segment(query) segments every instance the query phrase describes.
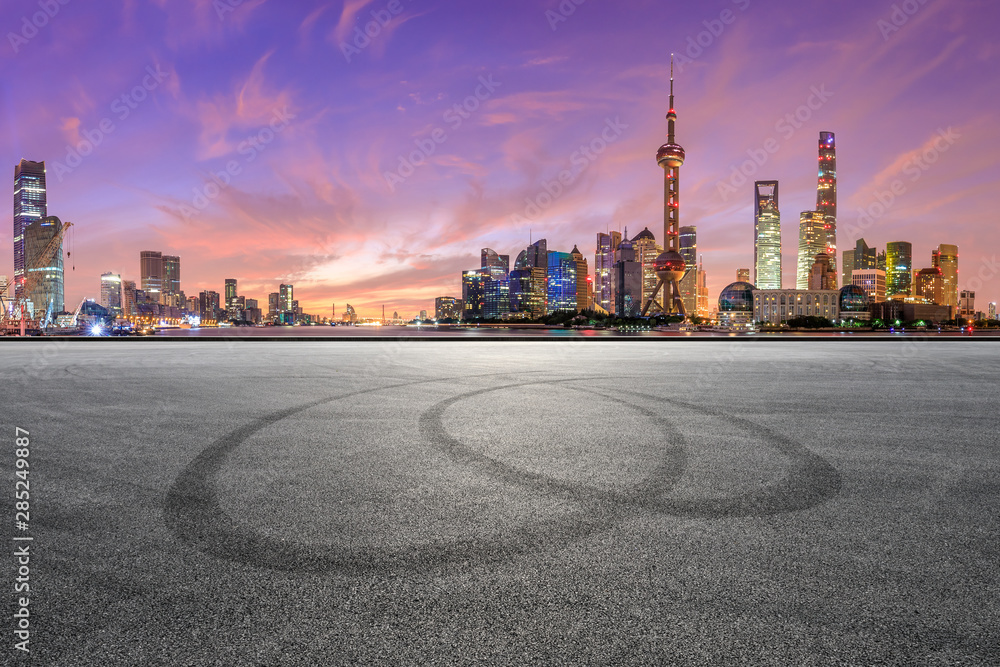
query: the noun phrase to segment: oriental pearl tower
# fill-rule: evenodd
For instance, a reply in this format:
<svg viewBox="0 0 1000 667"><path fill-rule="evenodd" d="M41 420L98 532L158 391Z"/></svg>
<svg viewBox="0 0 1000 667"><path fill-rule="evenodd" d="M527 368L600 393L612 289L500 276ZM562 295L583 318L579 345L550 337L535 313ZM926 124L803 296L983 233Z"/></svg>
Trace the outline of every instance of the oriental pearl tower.
<svg viewBox="0 0 1000 667"><path fill-rule="evenodd" d="M664 225L665 251L656 258L654 265L656 274L659 279L655 290L644 306L642 314L645 317L651 308L663 313L686 315L678 284L685 273L685 261L679 251L679 172L685 158L685 150L675 142L675 125L677 117L674 107L673 74L673 54L671 56L669 112L666 117L668 121L668 141L657 151L657 163L664 171L665 182L664 193ZM662 287L664 292L663 305L656 299Z"/></svg>

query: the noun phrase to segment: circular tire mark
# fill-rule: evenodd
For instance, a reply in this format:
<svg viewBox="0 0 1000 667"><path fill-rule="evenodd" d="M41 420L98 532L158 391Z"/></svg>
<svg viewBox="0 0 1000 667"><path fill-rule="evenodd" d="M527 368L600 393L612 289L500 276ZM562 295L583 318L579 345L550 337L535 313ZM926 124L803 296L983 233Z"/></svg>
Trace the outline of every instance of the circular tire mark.
<svg viewBox="0 0 1000 667"><path fill-rule="evenodd" d="M735 424L763 438L792 462L786 477L762 490L728 498L672 499L663 497L680 479L687 465L682 436L668 419L656 412L602 392L566 386L572 390L595 394L628 407L658 422L678 445L663 449L660 461L642 483L629 492L605 490L519 469L480 453L451 437L442 424L447 408L463 400L501 390L544 384L560 384L601 378L590 377L515 383L464 393L441 401L420 415L420 428L426 439L451 458L485 476L551 497L561 497L583 506L584 511L570 521L563 518L533 521L499 536L457 539L446 543L418 544L404 549L359 551L335 545L311 545L288 541L239 526L221 508L214 481L227 456L256 433L273 424L313 408L355 396L412 386L450 381L457 378L418 381L368 389L322 399L267 415L231 432L207 448L182 472L166 495L165 520L173 534L204 552L224 559L275 570L302 572L334 572L351 574L423 569L450 564L506 561L523 554L566 545L632 516L650 512L690 518L715 518L761 516L807 509L834 496L841 488L840 474L824 459L770 429L730 415L671 399L670 403ZM662 403L664 398L632 391L617 392ZM491 374L477 377L496 377L510 374Z"/></svg>

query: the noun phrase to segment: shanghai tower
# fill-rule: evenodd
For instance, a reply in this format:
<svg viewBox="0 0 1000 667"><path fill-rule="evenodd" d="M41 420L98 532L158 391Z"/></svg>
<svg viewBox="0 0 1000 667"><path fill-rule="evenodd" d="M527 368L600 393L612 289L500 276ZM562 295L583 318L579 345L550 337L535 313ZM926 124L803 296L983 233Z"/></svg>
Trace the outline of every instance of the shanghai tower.
<svg viewBox="0 0 1000 667"><path fill-rule="evenodd" d="M666 117L668 121L668 141L657 150L657 163L664 171L664 252L656 258L654 265L659 281L654 292L643 307L642 316L646 316L652 307L664 313L686 315L679 284L685 273L685 260L679 252L679 171L685 160L685 150L675 141L675 125L677 117L674 107L673 74L673 57L671 57L669 111ZM656 300L661 289L664 289L663 306Z"/></svg>
<svg viewBox="0 0 1000 667"><path fill-rule="evenodd" d="M837 212L837 174L835 134L831 132L820 132L819 145L819 161L817 203L816 211L819 215L822 222L825 239L826 253L829 257L831 270L837 273L837 245L836 234Z"/></svg>

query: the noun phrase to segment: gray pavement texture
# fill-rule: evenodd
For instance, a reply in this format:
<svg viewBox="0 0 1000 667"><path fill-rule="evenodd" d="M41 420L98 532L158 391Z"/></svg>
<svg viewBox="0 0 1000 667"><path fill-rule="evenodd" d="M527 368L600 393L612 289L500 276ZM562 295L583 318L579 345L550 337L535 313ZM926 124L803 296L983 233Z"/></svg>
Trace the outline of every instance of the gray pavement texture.
<svg viewBox="0 0 1000 667"><path fill-rule="evenodd" d="M662 340L590 343L306 342L71 343L54 341L0 346L5 486L14 487L14 427L31 432L32 665L590 664L595 665L999 665L1000 659L1000 448L997 441L1000 345L957 341L712 343ZM4 665L25 662L11 649L13 622L4 612L0 632ZM3 582L5 610L15 606L10 584ZM2 571L14 578L14 560L8 556Z"/></svg>

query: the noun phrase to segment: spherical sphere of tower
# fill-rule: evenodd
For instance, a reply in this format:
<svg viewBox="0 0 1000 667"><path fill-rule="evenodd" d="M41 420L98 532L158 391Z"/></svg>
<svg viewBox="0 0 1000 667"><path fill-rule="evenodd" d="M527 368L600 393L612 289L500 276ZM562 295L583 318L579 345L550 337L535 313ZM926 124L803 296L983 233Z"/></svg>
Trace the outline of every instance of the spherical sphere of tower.
<svg viewBox="0 0 1000 667"><path fill-rule="evenodd" d="M665 281L682 279L686 269L686 264L684 259L679 253L672 251L668 251L659 255L654 262L654 269L658 278Z"/></svg>
<svg viewBox="0 0 1000 667"><path fill-rule="evenodd" d="M664 168L674 168L683 165L685 158L685 152L683 148L676 144L664 144L659 149L657 153L657 163Z"/></svg>

